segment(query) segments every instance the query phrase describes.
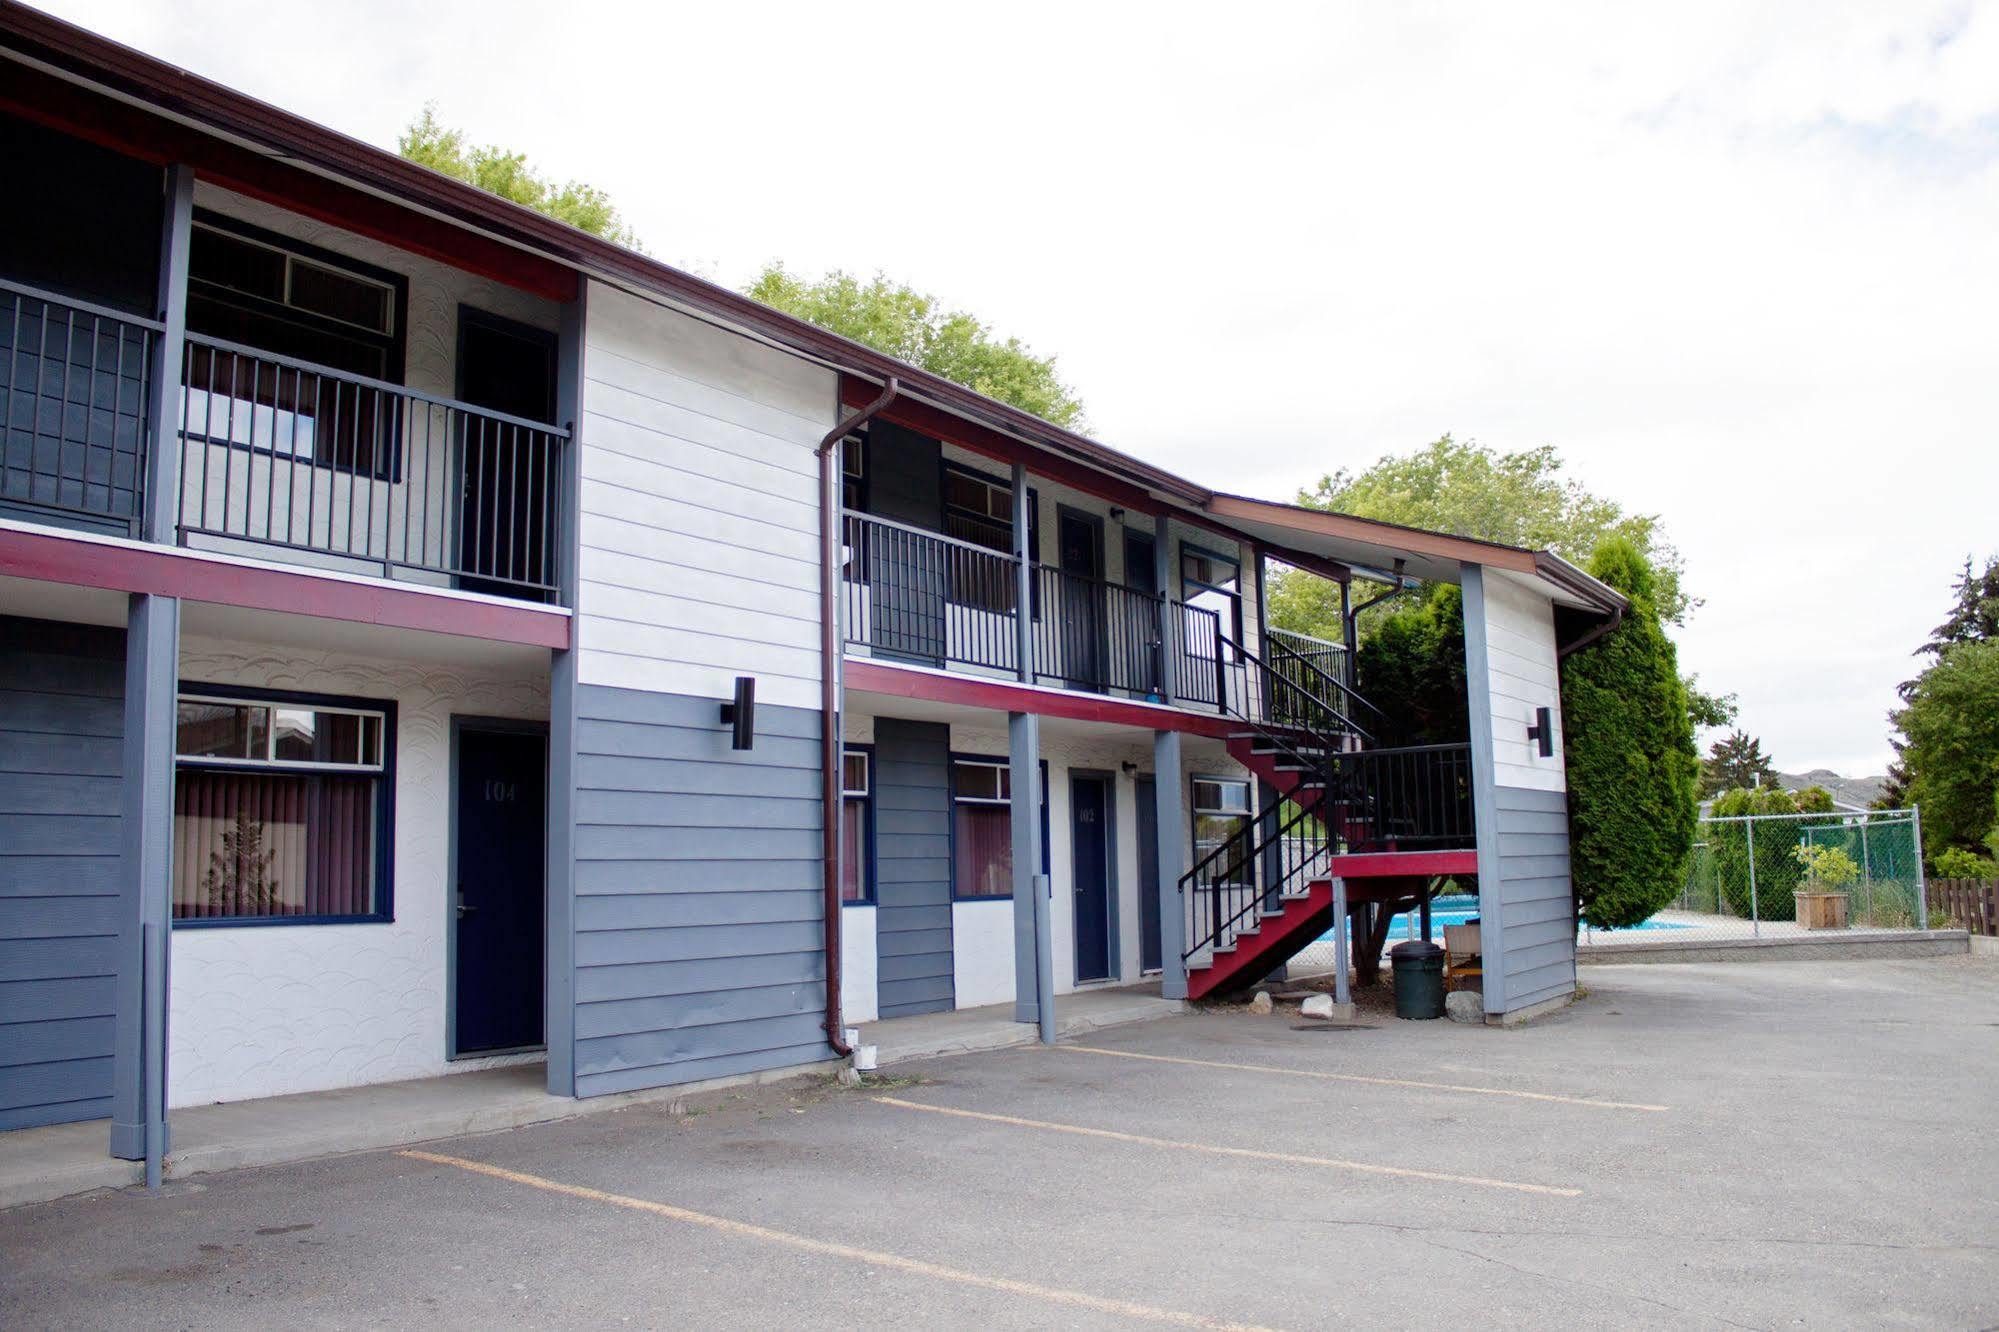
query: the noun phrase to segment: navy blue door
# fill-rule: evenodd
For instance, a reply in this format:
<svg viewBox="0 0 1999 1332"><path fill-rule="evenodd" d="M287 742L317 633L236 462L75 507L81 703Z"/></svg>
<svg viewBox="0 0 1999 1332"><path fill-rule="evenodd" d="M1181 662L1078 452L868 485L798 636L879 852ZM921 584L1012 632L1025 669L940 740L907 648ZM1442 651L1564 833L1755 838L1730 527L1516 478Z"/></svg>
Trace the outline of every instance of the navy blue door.
<svg viewBox="0 0 1999 1332"><path fill-rule="evenodd" d="M1141 968L1146 971L1161 970L1163 965L1163 939L1158 878L1158 850L1156 786L1153 777L1141 777L1136 780L1136 796L1140 907Z"/></svg>
<svg viewBox="0 0 1999 1332"><path fill-rule="evenodd" d="M544 1043L543 1006L545 865L546 738L541 734L482 729L466 724L458 734L455 1054L538 1046Z"/></svg>
<svg viewBox="0 0 1999 1332"><path fill-rule="evenodd" d="M1111 809L1109 780L1104 777L1072 777L1072 832L1077 982L1106 979L1113 975L1110 884Z"/></svg>

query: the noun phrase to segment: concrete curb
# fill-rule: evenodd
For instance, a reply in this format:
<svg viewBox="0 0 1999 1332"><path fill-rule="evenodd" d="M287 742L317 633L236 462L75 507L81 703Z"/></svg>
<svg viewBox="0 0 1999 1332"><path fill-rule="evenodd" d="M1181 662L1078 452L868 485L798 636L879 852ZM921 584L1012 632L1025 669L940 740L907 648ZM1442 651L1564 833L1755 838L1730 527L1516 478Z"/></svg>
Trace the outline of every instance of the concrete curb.
<svg viewBox="0 0 1999 1332"><path fill-rule="evenodd" d="M881 1067L923 1059L984 1052L1039 1043L1038 1029L1034 1024L1005 1023L926 1041L920 1040L894 1046L879 1046L876 1066ZM1101 1029L1161 1019L1186 1011L1185 1001L1148 998L1132 1005L1062 1017L1058 1000L1057 1039ZM868 1038L864 1027L863 1040Z"/></svg>
<svg viewBox="0 0 1999 1332"><path fill-rule="evenodd" d="M1815 961L1879 958L1901 958L1961 955L1973 951L1966 931L1960 930L1844 932L1822 936L1796 935L1761 938L1587 946L1577 948L1577 963L1589 965L1707 962Z"/></svg>

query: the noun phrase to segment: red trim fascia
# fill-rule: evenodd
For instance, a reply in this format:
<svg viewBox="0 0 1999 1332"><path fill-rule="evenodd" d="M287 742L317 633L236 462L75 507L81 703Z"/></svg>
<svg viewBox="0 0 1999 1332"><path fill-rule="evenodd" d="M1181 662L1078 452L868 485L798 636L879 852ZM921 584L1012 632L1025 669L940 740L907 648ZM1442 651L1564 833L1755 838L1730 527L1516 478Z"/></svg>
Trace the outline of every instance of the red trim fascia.
<svg viewBox="0 0 1999 1332"><path fill-rule="evenodd" d="M0 574L76 586L181 598L188 600L557 649L571 646L571 617L543 610L433 594L398 585L358 582L216 560L170 548L143 548L0 528Z"/></svg>
<svg viewBox="0 0 1999 1332"><path fill-rule="evenodd" d="M1342 878L1401 876L1473 875L1478 869L1476 850L1465 849L1415 852L1384 852L1338 855L1331 858L1330 865Z"/></svg>
<svg viewBox="0 0 1999 1332"><path fill-rule="evenodd" d="M552 301L575 300L578 276L570 268L258 154L29 68L8 63L8 89L0 95L0 110L159 166L179 162L193 166L198 177L240 193Z"/></svg>
<svg viewBox="0 0 1999 1332"><path fill-rule="evenodd" d="M934 406L904 397L897 400L879 414L881 419L958 446L1005 464L1023 463L1037 474L1150 516L1163 507L1145 490L1056 456ZM841 380L841 404L850 410L864 407L879 395L880 387L864 379L844 374Z"/></svg>
<svg viewBox="0 0 1999 1332"><path fill-rule="evenodd" d="M983 678L941 674L848 657L843 666L846 689L1005 711L1028 713L1089 722L1137 726L1158 731L1177 731L1225 739L1237 728L1226 717L1191 714L1174 709L1090 695L1036 689Z"/></svg>
<svg viewBox="0 0 1999 1332"><path fill-rule="evenodd" d="M1163 511L1175 519L1238 543L1254 541L1246 534L1217 522L1196 509L1163 503L1146 490L1058 456L924 402L903 397L880 414L881 419L958 446L1004 464L1022 463L1033 473L1140 514L1155 516ZM1273 546L1265 547L1285 562L1339 581L1347 579L1344 567L1312 555ZM864 378L844 374L841 379L841 403L848 410L862 408L879 394L879 386Z"/></svg>

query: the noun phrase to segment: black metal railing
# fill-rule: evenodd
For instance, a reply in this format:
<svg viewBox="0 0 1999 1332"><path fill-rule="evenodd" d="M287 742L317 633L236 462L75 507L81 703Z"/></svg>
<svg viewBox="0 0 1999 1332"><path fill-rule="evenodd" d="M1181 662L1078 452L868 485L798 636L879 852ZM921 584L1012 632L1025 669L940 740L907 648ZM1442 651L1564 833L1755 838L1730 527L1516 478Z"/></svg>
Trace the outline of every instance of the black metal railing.
<svg viewBox="0 0 1999 1332"><path fill-rule="evenodd" d="M150 430L151 363L161 323L14 283L0 282L0 443L0 508L18 507L52 520L127 535L139 533L144 501L147 443Z"/></svg>
<svg viewBox="0 0 1999 1332"><path fill-rule="evenodd" d="M1307 661L1320 672L1350 687L1353 683L1350 655L1343 644L1267 625L1264 635L1266 644L1274 656L1277 648L1283 648L1290 656Z"/></svg>
<svg viewBox="0 0 1999 1332"><path fill-rule="evenodd" d="M411 389L219 340L189 334L183 370L179 525L182 537L222 538L309 552L389 577L448 579L459 587L539 600L555 591L566 430Z"/></svg>
<svg viewBox="0 0 1999 1332"><path fill-rule="evenodd" d="M1341 810L1349 825L1341 833L1346 840L1366 843L1357 849L1381 850L1446 849L1470 847L1474 839L1472 763L1469 742L1382 749L1360 749L1329 755L1325 805Z"/></svg>
<svg viewBox="0 0 1999 1332"><path fill-rule="evenodd" d="M1317 813L1286 800L1267 803L1232 835L1201 852L1182 882L1182 908L1186 915L1187 958L1232 943L1265 912L1280 909L1283 896L1328 873L1333 848Z"/></svg>
<svg viewBox="0 0 1999 1332"><path fill-rule="evenodd" d="M880 656L944 668L968 668L1018 677L1018 559L983 545L882 518L850 512L844 515L843 628L846 645ZM1162 676L1171 671L1177 701L1216 708L1222 693L1211 646L1219 641L1218 618L1210 611L1176 603L1107 581L1035 564L1029 586L1030 675L1035 683L1143 699L1163 698ZM1172 643L1162 642L1162 609L1174 631Z"/></svg>

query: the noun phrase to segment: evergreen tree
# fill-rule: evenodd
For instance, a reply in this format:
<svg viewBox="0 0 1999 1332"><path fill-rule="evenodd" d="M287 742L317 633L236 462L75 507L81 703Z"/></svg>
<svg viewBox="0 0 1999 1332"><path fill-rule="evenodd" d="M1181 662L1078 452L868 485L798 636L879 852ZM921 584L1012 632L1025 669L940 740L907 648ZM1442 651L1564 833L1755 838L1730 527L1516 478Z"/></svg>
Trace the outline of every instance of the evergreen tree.
<svg viewBox="0 0 1999 1332"><path fill-rule="evenodd" d="M1777 773L1769 759L1761 750L1760 740L1736 729L1713 744L1700 769L1700 796L1704 799L1711 798L1724 791L1736 789L1754 789L1777 781Z"/></svg>
<svg viewBox="0 0 1999 1332"><path fill-rule="evenodd" d="M1675 648L1664 632L1654 599L1657 589L1653 568L1635 542L1613 535L1600 544L1590 561L1589 573L1625 594L1633 604L1618 628L1561 663L1561 679L1572 841L1571 868L1582 915L1594 925L1613 927L1642 923L1680 891L1695 835L1699 759Z"/></svg>

